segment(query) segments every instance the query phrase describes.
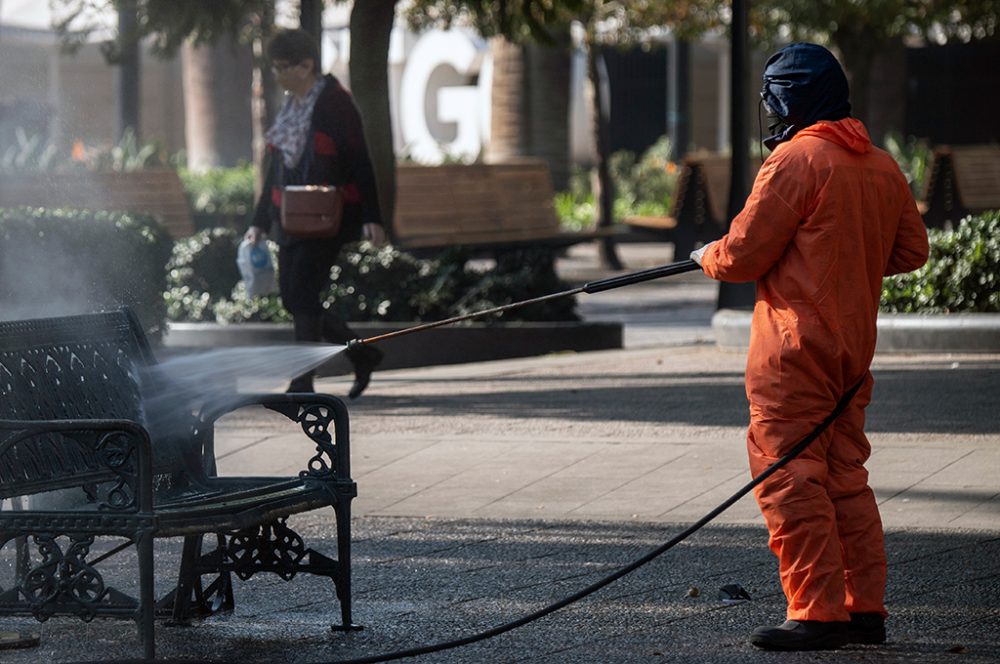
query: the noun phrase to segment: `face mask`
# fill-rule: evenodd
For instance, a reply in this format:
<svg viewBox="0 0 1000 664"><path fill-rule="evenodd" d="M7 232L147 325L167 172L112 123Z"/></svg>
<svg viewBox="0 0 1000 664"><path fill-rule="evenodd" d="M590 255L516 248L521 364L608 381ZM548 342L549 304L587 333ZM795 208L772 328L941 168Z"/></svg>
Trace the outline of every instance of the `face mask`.
<svg viewBox="0 0 1000 664"><path fill-rule="evenodd" d="M765 103L767 126L771 136L775 136L784 132L788 127L788 123L776 113Z"/></svg>

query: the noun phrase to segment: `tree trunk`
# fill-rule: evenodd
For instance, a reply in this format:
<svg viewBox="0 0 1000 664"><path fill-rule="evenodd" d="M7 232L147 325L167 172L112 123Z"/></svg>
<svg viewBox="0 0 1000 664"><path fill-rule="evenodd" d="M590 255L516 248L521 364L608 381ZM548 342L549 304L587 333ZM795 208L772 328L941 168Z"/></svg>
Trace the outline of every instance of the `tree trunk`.
<svg viewBox="0 0 1000 664"><path fill-rule="evenodd" d="M567 30L557 32L558 45L553 47L539 44L520 45L512 43L501 37L493 38L490 46L493 62L493 76L491 94L491 137L486 149L486 160L496 162L527 156L541 157L547 162L556 191L568 187L569 170L569 94L571 65L569 51L569 34Z"/></svg>
<svg viewBox="0 0 1000 664"><path fill-rule="evenodd" d="M688 151L691 141L691 121L690 117L691 101L691 75L690 42L685 39L676 38L669 51L669 64L670 70L668 88L668 132L671 142L670 160L680 163Z"/></svg>
<svg viewBox="0 0 1000 664"><path fill-rule="evenodd" d="M316 63L318 67L322 67L322 26L323 0L300 0L300 28L313 36L320 56L320 62Z"/></svg>
<svg viewBox="0 0 1000 664"><path fill-rule="evenodd" d="M874 35L860 34L844 34L834 35L834 41L841 56L850 86L850 98L852 110L852 116L859 119L863 122L868 122L871 78L871 70L873 66L876 52L875 44L881 44Z"/></svg>
<svg viewBox="0 0 1000 664"><path fill-rule="evenodd" d="M263 184L266 149L265 133L278 112L278 87L266 57L265 51L266 45L273 33L275 13L274 0L269 0L263 4L261 12L254 17L256 35L252 44L253 59L252 92L251 106L252 110L252 149L253 161L257 175L255 193L258 197Z"/></svg>
<svg viewBox="0 0 1000 664"><path fill-rule="evenodd" d="M182 65L185 111L185 136L189 167L198 170L235 165L252 157L252 109L246 93L252 86L252 55L249 47L228 39L221 39L213 45L195 45L188 41L182 48Z"/></svg>
<svg viewBox="0 0 1000 664"><path fill-rule="evenodd" d="M116 91L117 107L118 109L115 142L120 142L128 130L132 131L138 140L141 131L140 120L140 54L138 32L137 0L124 0L120 5L118 11L118 23L120 55L118 66Z"/></svg>
<svg viewBox="0 0 1000 664"><path fill-rule="evenodd" d="M529 154L543 158L547 161L556 191L568 189L570 171L569 154L569 130L571 67L569 26L549 28L557 42L553 45L532 43L527 47L528 81L527 113L530 120Z"/></svg>
<svg viewBox="0 0 1000 664"><path fill-rule="evenodd" d="M396 198L395 175L396 163L393 142L389 99L388 58L389 41L395 15L396 0L367 0L354 3L350 19L351 44L350 49L350 66L351 88L363 118L367 143L370 150L379 191L380 205L384 223L391 238L394 232L391 226Z"/></svg>
<svg viewBox="0 0 1000 664"><path fill-rule="evenodd" d="M614 189L609 166L610 151L609 128L609 100L606 100L603 91L599 48L591 39L587 46L588 77L590 82L593 128L596 150L596 176L593 180L593 193L596 203L597 217L595 225L600 228L613 226L613 213ZM611 269L622 269L623 265L617 254L613 238L606 238L601 241L601 249L600 253L602 265Z"/></svg>
<svg viewBox="0 0 1000 664"><path fill-rule="evenodd" d="M504 161L526 155L528 151L529 125L531 119L526 111L527 104L526 61L524 48L501 37L496 37L489 41L493 64L493 74L491 92L491 119L490 138L485 151L486 160L493 162Z"/></svg>

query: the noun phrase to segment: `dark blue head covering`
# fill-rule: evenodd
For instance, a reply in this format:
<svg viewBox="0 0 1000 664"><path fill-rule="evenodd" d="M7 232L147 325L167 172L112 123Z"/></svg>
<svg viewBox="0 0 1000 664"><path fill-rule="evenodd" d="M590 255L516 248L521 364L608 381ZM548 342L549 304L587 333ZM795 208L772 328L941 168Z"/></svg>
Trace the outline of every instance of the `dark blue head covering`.
<svg viewBox="0 0 1000 664"><path fill-rule="evenodd" d="M840 65L830 51L816 44L806 43L793 43L781 49L769 58L765 66L761 96L770 109L784 120L787 127L781 132L764 140L765 145L772 150L779 144L791 139L798 131L821 120L839 120L850 116L849 90L846 78Z"/></svg>

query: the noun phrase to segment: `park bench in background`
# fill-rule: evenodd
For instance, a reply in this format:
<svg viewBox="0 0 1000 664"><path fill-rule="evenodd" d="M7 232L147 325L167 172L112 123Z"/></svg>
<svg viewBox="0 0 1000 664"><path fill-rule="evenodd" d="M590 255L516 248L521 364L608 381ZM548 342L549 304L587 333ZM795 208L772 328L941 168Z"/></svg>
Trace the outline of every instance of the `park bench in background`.
<svg viewBox="0 0 1000 664"><path fill-rule="evenodd" d="M966 146L939 146L934 149L924 196L924 219L927 227L940 228L956 224L966 215L1000 208L1000 145L970 145Z"/></svg>
<svg viewBox="0 0 1000 664"><path fill-rule="evenodd" d="M563 230L554 207L554 191L547 164L543 160L526 159L509 163L430 166L400 165L397 170L397 198L393 229L393 243L406 250L435 249L457 246L478 247L500 247L533 244L564 246L616 235L619 229L607 228L577 232Z"/></svg>
<svg viewBox="0 0 1000 664"><path fill-rule="evenodd" d="M5 174L0 180L0 205L7 207L27 206L34 207L69 207L100 210L124 210L151 214L158 218L166 231L174 238L190 236L194 231L193 217L180 178L175 170L163 168L115 172L93 172L89 171L11 174Z"/></svg>
<svg viewBox="0 0 1000 664"><path fill-rule="evenodd" d="M627 217L622 221L640 238L674 243L674 257L685 257L700 243L705 243L719 238L727 231L729 222L727 211L730 182L730 160L729 156L700 152L685 156L678 180L670 216L659 217ZM759 159L751 159L749 170L751 180L755 177L760 167Z"/></svg>
<svg viewBox="0 0 1000 664"><path fill-rule="evenodd" d="M128 310L114 312L0 323L0 501L11 500L14 509L0 511L0 548L16 546L17 571L13 583L0 588L0 615L32 615L42 621L53 615L132 617L137 620L146 658L154 656L154 613L167 614L177 622L233 605L231 574L244 580L259 572L273 572L287 580L302 572L332 579L341 608L341 629L351 629L350 506L357 487L350 477L348 410L338 398L317 394L220 395L193 409L187 405L156 413L140 391L140 380L148 380L156 364L138 323ZM302 471L295 477L216 477L213 426L221 416L244 406L262 406L285 416L303 430ZM286 523L287 516L327 506L334 507L339 555L335 561L309 548ZM176 587L158 600L154 596L153 540L171 537L185 538ZM137 578L116 582L116 574L99 563L110 555L116 571L135 563ZM216 547L202 553L205 534ZM138 584L138 598L123 592Z"/></svg>

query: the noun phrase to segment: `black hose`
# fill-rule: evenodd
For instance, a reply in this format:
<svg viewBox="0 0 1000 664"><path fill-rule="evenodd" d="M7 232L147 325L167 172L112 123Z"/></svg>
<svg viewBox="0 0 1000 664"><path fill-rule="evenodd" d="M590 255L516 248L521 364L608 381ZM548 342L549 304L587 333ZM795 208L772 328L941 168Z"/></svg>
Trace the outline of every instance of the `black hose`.
<svg viewBox="0 0 1000 664"><path fill-rule="evenodd" d="M389 661L433 653L455 648L494 637L532 622L580 600L601 589L658 557L699 530L800 454L834 422L846 408L863 383L864 378L848 390L825 419L786 454L772 464L758 476L696 522L662 545L608 576L575 593L526 616L499 626L462 638L430 645L360 658L313 663L318 664L366 664Z"/></svg>
<svg viewBox="0 0 1000 664"><path fill-rule="evenodd" d="M465 637L435 644L353 659L318 662L312 664L370 664L390 661L448 650L492 638L539 619L586 597L650 562L689 537L713 520L765 480L800 454L842 414L864 382L863 378L843 395L829 415L787 453L768 467L758 476L700 519L662 545L606 577L575 593L526 616L499 626ZM191 664L192 660L156 660L164 664ZM85 662L80 664L104 664L96 662ZM141 660L127 660L126 664ZM212 664L225 664L221 660Z"/></svg>

